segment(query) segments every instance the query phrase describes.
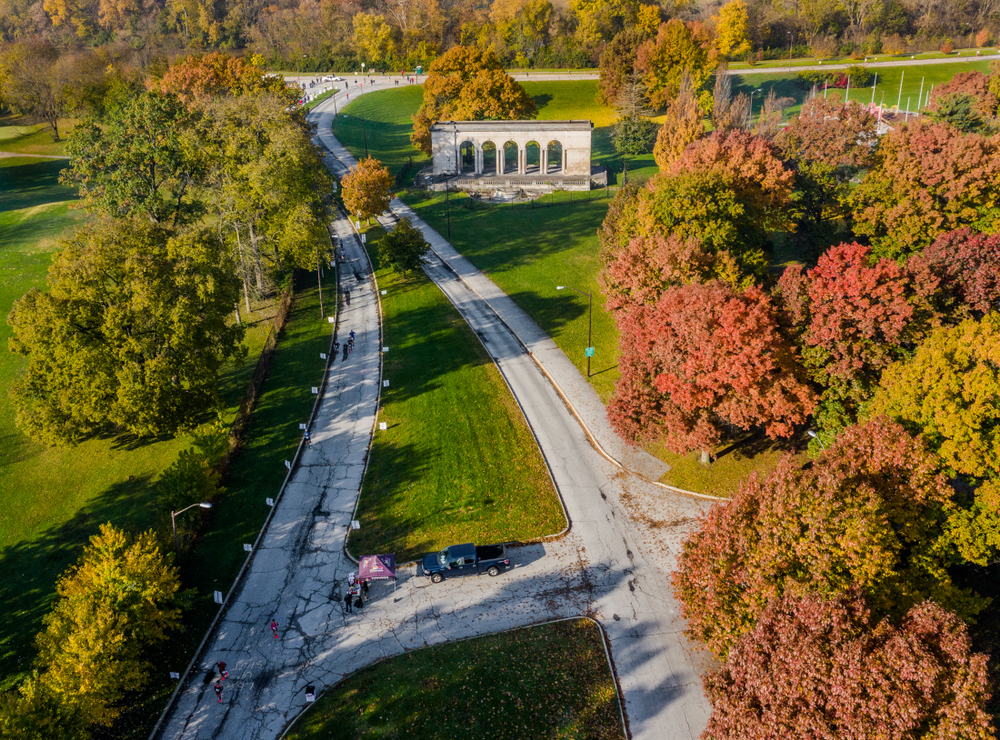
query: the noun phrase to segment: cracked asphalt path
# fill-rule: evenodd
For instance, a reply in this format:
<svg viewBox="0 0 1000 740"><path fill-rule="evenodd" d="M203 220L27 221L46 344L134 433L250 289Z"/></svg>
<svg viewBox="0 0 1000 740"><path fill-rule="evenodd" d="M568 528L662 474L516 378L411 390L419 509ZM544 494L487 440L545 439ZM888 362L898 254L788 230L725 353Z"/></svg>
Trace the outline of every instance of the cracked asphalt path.
<svg viewBox="0 0 1000 740"><path fill-rule="evenodd" d="M435 585L416 577L414 565L400 567L398 585L374 584L370 602L362 611L344 615L342 596L347 574L356 568L341 549L358 494L377 411L380 339L378 310L368 262L345 220L333 224L343 241L348 261L340 285L351 290L350 305L342 300L338 336L357 331L356 349L348 358L338 355L328 369L328 384L311 431L313 442L293 476L248 571L157 736L165 738L276 738L304 708L307 685L321 692L363 666L406 650L585 613L601 622L608 636L633 738L694 738L704 729L710 709L698 676L707 658L689 644L668 582L683 536L705 503L668 493L616 467L595 451L575 417L514 335L485 300L440 259L426 270L480 335L523 408L569 513L573 525L565 537L511 549L513 569L502 576L458 579ZM212 692L212 668L219 659L229 664L221 705ZM268 626L272 617L278 621L280 638L275 640ZM338 146L325 122L324 144ZM329 118L321 103L311 117Z"/></svg>

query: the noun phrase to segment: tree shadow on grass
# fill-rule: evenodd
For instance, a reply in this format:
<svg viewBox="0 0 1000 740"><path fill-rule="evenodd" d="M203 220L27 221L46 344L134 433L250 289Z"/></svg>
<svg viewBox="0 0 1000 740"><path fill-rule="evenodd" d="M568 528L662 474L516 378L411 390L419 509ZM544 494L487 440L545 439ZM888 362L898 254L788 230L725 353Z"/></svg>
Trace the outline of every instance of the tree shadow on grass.
<svg viewBox="0 0 1000 740"><path fill-rule="evenodd" d="M543 295L536 291L520 291L509 296L520 307L549 335L558 334L569 324L587 313L588 309L586 298L567 291L560 292L554 295Z"/></svg>
<svg viewBox="0 0 1000 740"><path fill-rule="evenodd" d="M68 166L68 160L46 160L0 167L0 212L21 209L78 198L74 187L59 185L58 178L62 170Z"/></svg>
<svg viewBox="0 0 1000 740"><path fill-rule="evenodd" d="M728 445L717 452L714 459L718 460L730 455L735 459L749 459L761 454L773 452L788 453L794 453L807 447L809 439L804 429L799 431L791 437L774 439L767 437L762 428L731 437Z"/></svg>
<svg viewBox="0 0 1000 740"><path fill-rule="evenodd" d="M152 526L155 520L155 493L150 476L143 476L115 484L91 500L68 521L45 531L32 540L24 540L0 549L0 607L5 615L8 627L0 636L0 688L9 688L32 668L36 653L34 638L44 627L42 620L54 602L56 582L60 574L74 563L91 537L98 533L100 525L110 521L129 532L138 532Z"/></svg>

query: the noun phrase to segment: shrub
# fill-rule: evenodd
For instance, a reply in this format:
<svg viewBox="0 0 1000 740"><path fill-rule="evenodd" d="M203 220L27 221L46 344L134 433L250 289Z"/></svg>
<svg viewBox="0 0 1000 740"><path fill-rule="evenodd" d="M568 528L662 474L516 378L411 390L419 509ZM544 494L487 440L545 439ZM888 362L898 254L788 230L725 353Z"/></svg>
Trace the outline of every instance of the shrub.
<svg viewBox="0 0 1000 740"><path fill-rule="evenodd" d="M951 38L947 38L939 47L939 51L944 54L950 54L953 52L954 48Z"/></svg>

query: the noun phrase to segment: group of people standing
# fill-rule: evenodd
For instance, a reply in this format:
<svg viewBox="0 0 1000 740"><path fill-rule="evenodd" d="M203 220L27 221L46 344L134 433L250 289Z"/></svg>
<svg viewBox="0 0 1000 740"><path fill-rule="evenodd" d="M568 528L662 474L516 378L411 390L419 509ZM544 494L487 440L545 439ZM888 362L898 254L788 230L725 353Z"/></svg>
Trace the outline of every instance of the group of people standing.
<svg viewBox="0 0 1000 740"><path fill-rule="evenodd" d="M356 573L352 572L348 578L347 589L344 596L345 608L345 613L352 613L354 608L362 608L367 597L369 589L369 580L359 580Z"/></svg>

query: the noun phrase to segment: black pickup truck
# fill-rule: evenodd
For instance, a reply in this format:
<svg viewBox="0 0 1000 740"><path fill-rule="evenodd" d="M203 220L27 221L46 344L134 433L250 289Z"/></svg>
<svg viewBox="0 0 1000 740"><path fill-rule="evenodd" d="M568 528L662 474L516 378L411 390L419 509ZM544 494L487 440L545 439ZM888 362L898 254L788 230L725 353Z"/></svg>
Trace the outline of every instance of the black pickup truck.
<svg viewBox="0 0 1000 740"><path fill-rule="evenodd" d="M439 583L446 577L450 578L461 576L486 574L490 576L496 576L510 565L504 544L477 547L471 543L449 547L439 552L426 556L422 562L422 574L429 577L433 583Z"/></svg>

